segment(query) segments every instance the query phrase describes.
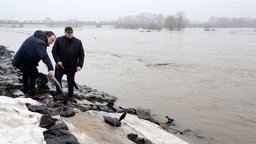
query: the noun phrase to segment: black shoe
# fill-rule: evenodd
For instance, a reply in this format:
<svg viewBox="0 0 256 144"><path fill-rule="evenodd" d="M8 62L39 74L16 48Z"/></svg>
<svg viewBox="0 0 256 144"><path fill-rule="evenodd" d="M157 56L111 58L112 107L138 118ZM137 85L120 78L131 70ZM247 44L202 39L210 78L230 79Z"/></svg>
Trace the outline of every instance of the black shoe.
<svg viewBox="0 0 256 144"><path fill-rule="evenodd" d="M31 99L36 100L41 100L41 99L35 96L34 96L32 97L31 98Z"/></svg>
<svg viewBox="0 0 256 144"><path fill-rule="evenodd" d="M40 100L45 99L43 97L39 95L34 95L36 96L31 96L32 99L36 100Z"/></svg>
<svg viewBox="0 0 256 144"><path fill-rule="evenodd" d="M24 95L28 95L29 94L29 90L25 90L27 89L23 90L22 91Z"/></svg>
<svg viewBox="0 0 256 144"><path fill-rule="evenodd" d="M77 101L74 97L70 97L70 99L69 100L74 103L77 103Z"/></svg>

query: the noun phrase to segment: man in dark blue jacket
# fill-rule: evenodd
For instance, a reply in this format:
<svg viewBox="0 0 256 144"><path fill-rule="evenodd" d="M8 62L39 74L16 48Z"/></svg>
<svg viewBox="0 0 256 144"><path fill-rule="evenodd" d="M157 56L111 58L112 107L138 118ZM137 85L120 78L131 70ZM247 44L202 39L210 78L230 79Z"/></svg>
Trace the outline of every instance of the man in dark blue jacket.
<svg viewBox="0 0 256 144"><path fill-rule="evenodd" d="M31 98L37 99L38 97L36 94L35 84L36 78L38 75L38 71L37 67L40 60L41 60L47 65L48 69L48 75L52 77L54 77L54 70L50 59L47 53L46 48L55 41L56 37L54 33L50 31L46 31L36 30L33 35L27 38L23 43L15 55L12 64L16 67L23 72L23 79L22 77L23 85L23 89L24 93L29 93L29 95L33 97Z"/></svg>
<svg viewBox="0 0 256 144"><path fill-rule="evenodd" d="M57 38L52 50L53 57L56 63L55 74L56 79L58 80L61 85L62 76L65 74L67 75L68 85L68 94L69 98L72 102L76 102L76 100L74 97L73 92L75 84L74 77L75 79L75 74L76 72L81 70L83 66L84 60L84 51L83 46L81 40L80 40L73 36L73 31L72 27L66 27L65 30L65 35ZM57 91L59 94L58 90Z"/></svg>

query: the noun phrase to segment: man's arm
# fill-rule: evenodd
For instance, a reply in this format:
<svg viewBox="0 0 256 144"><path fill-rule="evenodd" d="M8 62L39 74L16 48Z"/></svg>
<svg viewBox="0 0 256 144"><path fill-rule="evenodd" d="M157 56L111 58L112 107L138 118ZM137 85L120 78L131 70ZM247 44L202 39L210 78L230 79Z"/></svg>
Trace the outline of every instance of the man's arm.
<svg viewBox="0 0 256 144"><path fill-rule="evenodd" d="M49 57L47 53L46 48L47 46L43 43L39 43L35 48L37 54L43 62L47 65L48 69L48 71L54 70L53 67L53 66Z"/></svg>
<svg viewBox="0 0 256 144"><path fill-rule="evenodd" d="M85 53L84 55L84 50L81 40L80 43L79 49L80 48L78 63L78 66L82 68L84 63L84 59Z"/></svg>
<svg viewBox="0 0 256 144"><path fill-rule="evenodd" d="M48 74L50 77L54 77L54 69L50 59L48 55L46 50L46 46L44 45L40 45L37 47L37 51L39 55L42 60L47 66L48 70Z"/></svg>
<svg viewBox="0 0 256 144"><path fill-rule="evenodd" d="M57 64L60 60L58 53L59 45L59 41L57 38L56 41L53 46L52 50L52 54L54 59L56 63Z"/></svg>

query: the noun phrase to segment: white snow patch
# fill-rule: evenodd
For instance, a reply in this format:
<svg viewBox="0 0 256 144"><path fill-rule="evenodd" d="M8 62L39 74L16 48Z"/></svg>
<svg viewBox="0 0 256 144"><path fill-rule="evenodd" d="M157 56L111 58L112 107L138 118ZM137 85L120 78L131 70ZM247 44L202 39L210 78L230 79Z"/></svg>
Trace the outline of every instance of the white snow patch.
<svg viewBox="0 0 256 144"><path fill-rule="evenodd" d="M30 112L25 105L25 103L38 104L38 102L28 98L16 98L16 99L4 96L0 96L0 143L3 144L14 144L18 143L35 144L45 144L43 133L46 129L39 127L39 125L41 114Z"/></svg>

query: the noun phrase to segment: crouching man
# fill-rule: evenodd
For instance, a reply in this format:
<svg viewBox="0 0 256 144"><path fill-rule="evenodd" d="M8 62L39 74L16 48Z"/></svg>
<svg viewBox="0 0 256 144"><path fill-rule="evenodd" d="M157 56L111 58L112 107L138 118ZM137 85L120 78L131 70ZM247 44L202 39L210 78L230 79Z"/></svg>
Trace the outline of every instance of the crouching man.
<svg viewBox="0 0 256 144"><path fill-rule="evenodd" d="M46 31L36 30L33 35L29 37L24 41L19 49L16 53L12 62L13 66L17 68L22 71L23 75L22 79L23 85L23 92L29 94L33 99L37 99L39 98L36 92L35 85L38 74L39 73L37 67L40 60L42 60L47 66L48 70L48 74L50 77L54 77L54 71L53 66L49 57L47 53L46 48L55 41L56 37L54 33L50 31Z"/></svg>

